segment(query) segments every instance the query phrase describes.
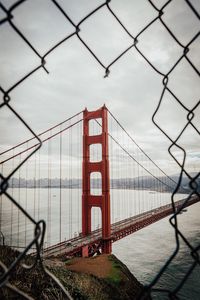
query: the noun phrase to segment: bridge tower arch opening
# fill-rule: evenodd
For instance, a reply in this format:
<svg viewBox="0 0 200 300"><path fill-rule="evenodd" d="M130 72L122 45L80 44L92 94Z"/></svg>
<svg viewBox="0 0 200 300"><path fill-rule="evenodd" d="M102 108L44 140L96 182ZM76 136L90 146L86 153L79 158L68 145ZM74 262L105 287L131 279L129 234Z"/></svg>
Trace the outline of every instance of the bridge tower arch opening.
<svg viewBox="0 0 200 300"><path fill-rule="evenodd" d="M95 111L88 111L86 108L83 113L83 163L82 170L83 174L82 178L82 232L84 236L90 234L92 229L91 224L91 211L92 207L99 207L101 211L102 219L102 253L111 253L112 249L111 245L111 231L110 208L110 185L109 166L108 143L108 124L107 109L104 104L103 107ZM101 174L101 186L102 192L100 195L96 195L92 194L91 174L97 172ZM102 153L100 154L101 160L96 162L91 159L90 152L90 147L95 144L100 144ZM93 124L96 120L101 129L97 134L90 129L90 123L92 120Z"/></svg>
<svg viewBox="0 0 200 300"><path fill-rule="evenodd" d="M91 227L92 231L96 231L100 229L102 226L102 216L101 209L98 207L92 207L91 210Z"/></svg>
<svg viewBox="0 0 200 300"><path fill-rule="evenodd" d="M102 194L102 177L101 172L93 172L91 173L90 174L90 194L93 195L97 195L101 196Z"/></svg>

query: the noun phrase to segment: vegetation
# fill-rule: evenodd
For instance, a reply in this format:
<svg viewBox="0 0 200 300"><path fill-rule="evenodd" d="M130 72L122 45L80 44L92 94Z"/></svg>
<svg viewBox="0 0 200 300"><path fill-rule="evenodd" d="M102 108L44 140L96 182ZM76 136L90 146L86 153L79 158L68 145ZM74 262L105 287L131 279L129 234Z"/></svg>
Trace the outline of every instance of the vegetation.
<svg viewBox="0 0 200 300"><path fill-rule="evenodd" d="M67 261L67 263L54 258L46 262L46 266L60 281L74 299L86 300L110 300L108 299L117 300L135 299L142 289L142 286L130 272L126 266L122 263L113 255L107 255L102 257L100 265L98 257L85 259L83 258L79 258L85 265L85 272L79 270L75 271L70 270L70 265L74 265L74 260ZM53 281L49 275L45 273L41 265L37 264L34 268L28 269L24 268L22 264L18 264L12 273L8 282L33 299L48 300L63 300L67 298L60 289L58 285ZM0 246L0 259L8 268L18 256L19 252L11 249L5 246ZM4 287L0 289L0 299L24 299L24 297L17 294L9 288L4 286ZM103 270L106 265L112 266L105 270L109 270L104 277L98 275L97 270ZM34 263L34 258L30 256L26 256L23 260L23 263L30 264ZM96 265L96 270L92 265L95 275L86 271L88 266L90 266L91 262ZM78 260L77 268L80 264Z"/></svg>
<svg viewBox="0 0 200 300"><path fill-rule="evenodd" d="M111 261L112 267L111 271L110 273L106 279L112 284L118 285L120 282L122 278L121 277L121 266L118 259L117 261L113 255L111 255L107 258Z"/></svg>

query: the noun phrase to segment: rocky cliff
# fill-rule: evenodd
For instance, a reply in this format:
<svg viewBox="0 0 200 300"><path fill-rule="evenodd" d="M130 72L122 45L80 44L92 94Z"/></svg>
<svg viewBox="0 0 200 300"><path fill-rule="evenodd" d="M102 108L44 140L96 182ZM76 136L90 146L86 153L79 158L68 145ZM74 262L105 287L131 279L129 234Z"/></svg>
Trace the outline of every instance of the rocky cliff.
<svg viewBox="0 0 200 300"><path fill-rule="evenodd" d="M131 273L125 265L113 255L101 255L90 258L74 258L63 261L57 258L48 259L45 263L45 267L55 275L69 292L73 299L104 300L112 299L121 300L136 299L143 287ZM12 273L9 282L16 287L34 299L56 300L66 299L66 298L59 288L43 270L40 264L38 264L32 269L28 270L18 265ZM20 253L9 248L0 246L0 259L5 265L9 266ZM24 299L24 297L16 294L13 290L3 287L0 291L0 299ZM29 264L33 262L33 258L28 256L22 261Z"/></svg>

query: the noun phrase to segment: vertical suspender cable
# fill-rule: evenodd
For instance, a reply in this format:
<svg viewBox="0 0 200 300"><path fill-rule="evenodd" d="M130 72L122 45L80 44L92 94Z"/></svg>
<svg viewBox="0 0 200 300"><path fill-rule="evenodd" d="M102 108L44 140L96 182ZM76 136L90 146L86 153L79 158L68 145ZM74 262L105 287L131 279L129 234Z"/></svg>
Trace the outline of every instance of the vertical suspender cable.
<svg viewBox="0 0 200 300"><path fill-rule="evenodd" d="M97 217L97 223L96 228L99 228L100 220L101 213L100 208L97 208L97 214L98 212ZM96 155L97 159L95 160L99 160L100 152L99 153L100 149L98 147L94 147L96 148ZM100 184L101 180L100 180L99 184L98 189L100 189L102 195L102 184ZM99 127L98 123L95 123L97 127L98 125ZM102 127L100 127L100 130L102 130ZM99 179L98 180L99 182Z"/></svg>
<svg viewBox="0 0 200 300"><path fill-rule="evenodd" d="M59 159L60 158L59 162L60 168L60 179L59 184L60 192L60 196L59 209L60 207L59 216L59 240L61 243L62 237L62 131L60 134L60 155ZM62 130L62 126L60 126L60 131Z"/></svg>
<svg viewBox="0 0 200 300"><path fill-rule="evenodd" d="M71 237L70 228L70 191L71 187L70 184L71 186L70 175L70 145L69 140L70 130L68 130L67 133L66 145L68 150L67 161L67 207L68 205L67 212L68 216L67 217L67 224L68 228L67 229L68 235L68 239L72 238Z"/></svg>
<svg viewBox="0 0 200 300"><path fill-rule="evenodd" d="M155 203L156 201L155 206L156 208L158 206L159 192L159 182L157 179L156 193L156 200ZM156 177L158 177L158 170L156 170Z"/></svg>
<svg viewBox="0 0 200 300"><path fill-rule="evenodd" d="M76 226L78 234L80 233L79 222L79 209L80 211L79 204L79 196L80 196L79 192L80 192L78 184L79 180L79 165L78 163L77 168L75 174L75 178L76 178L78 182L77 181L76 193L74 193L76 198L75 206L76 214L76 222L77 226ZM80 140L80 124L78 124L77 127L77 133L76 142L77 140L76 147L76 153L77 161L79 164L80 146L79 144Z"/></svg>
<svg viewBox="0 0 200 300"><path fill-rule="evenodd" d="M50 147L50 140L48 140L48 145L47 162L47 197L48 201L47 206L47 247L51 245L49 245L50 232L49 227L50 229L50 211L49 213L50 200L49 183L49 171L50 173L49 166L50 161L49 163Z"/></svg>
<svg viewBox="0 0 200 300"><path fill-rule="evenodd" d="M10 246L12 246L13 229L13 213L14 205L12 201L11 204L11 227L10 242ZM12 175L11 184L11 196L13 197L14 192L13 187L14 189L14 179ZM14 148L13 150L12 157L13 155L12 162L12 170L14 170ZM3 168L3 165L2 166Z"/></svg>
<svg viewBox="0 0 200 300"><path fill-rule="evenodd" d="M146 211L149 211L150 209L151 194L149 194L149 195L146 202ZM151 192L152 188L152 182L153 178L150 177L149 182L149 189ZM150 170L150 160L147 160L148 164L148 170Z"/></svg>
<svg viewBox="0 0 200 300"><path fill-rule="evenodd" d="M140 167L140 176L139 180L140 190L140 194L139 209L139 214L141 213L142 209L143 192L143 169L144 168ZM141 159L141 153L138 149L139 154L138 152L138 159L140 160L138 160L140 163Z"/></svg>
<svg viewBox="0 0 200 300"><path fill-rule="evenodd" d="M130 171L129 158L130 157L126 156L126 164L127 168L126 166L127 177L126 175L127 179L126 190L126 194L127 210L127 218L129 217L130 213L130 175L131 177ZM128 146L127 146L130 152L129 144L129 140L128 142Z"/></svg>
<svg viewBox="0 0 200 300"><path fill-rule="evenodd" d="M119 217L121 221L122 204L122 199L123 195L122 194L123 190L121 189L123 189L121 177L122 177L121 162L121 150L118 146L119 153L118 151L118 160L119 162L118 171L119 169L118 174L119 174L118 177L120 180L120 188L119 192L120 190L119 197L119 215L120 213ZM121 143L121 141L120 132L118 129L119 139Z"/></svg>
<svg viewBox="0 0 200 300"><path fill-rule="evenodd" d="M133 216L133 213L132 206L133 208L132 201L134 201L135 195L135 188L133 184L134 178L134 162L131 162L130 166L128 161L129 175L129 180L128 184L129 188L129 217ZM130 151L132 151L131 148L130 139L129 141L129 145ZM133 151L132 154L133 155L134 155ZM134 194L134 199L133 197Z"/></svg>
<svg viewBox="0 0 200 300"><path fill-rule="evenodd" d="M69 134L69 146L70 150L69 161L69 173L70 185L70 189L69 206L69 225L70 233L70 237L72 237L72 130L70 127ZM71 121L70 124L71 126Z"/></svg>
<svg viewBox="0 0 200 300"><path fill-rule="evenodd" d="M110 182L111 192L111 207L112 217L111 215L112 223L116 222L115 221L115 208L113 196L113 154L114 156L113 149L113 144L111 139L109 136L109 150L110 166L110 174L111 178ZM112 119L110 117L109 127L112 134Z"/></svg>
<svg viewBox="0 0 200 300"><path fill-rule="evenodd" d="M96 182L98 179L97 174L91 173L90 176L90 184L91 182L90 189L90 194L92 189L92 194L95 194L97 188L97 192L98 190L98 183ZM96 228L96 224L97 214L96 208L93 208L92 206L91 210L92 222L91 226L94 230ZM90 120L92 121L89 121L89 135L95 135L95 133L94 120ZM89 156L91 159L91 155L94 162L96 160L95 153L95 147L92 147L92 153L91 150L91 145L89 148L90 154ZM96 130L97 132L97 127ZM91 134L90 132L91 130Z"/></svg>
<svg viewBox="0 0 200 300"><path fill-rule="evenodd" d="M83 135L82 131L82 127L83 127L82 123L83 122L79 123L79 131L78 135L79 139L78 146L78 150L80 165L79 164L80 172L78 178L80 179L82 176L82 151L82 135ZM77 201L78 205L78 224L79 232L82 232L81 223L82 225L81 218L82 205L81 196L81 188L82 187L78 186L78 197Z"/></svg>
<svg viewBox="0 0 200 300"><path fill-rule="evenodd" d="M123 206L124 208L123 219L126 218L126 155L124 152L123 154L122 158L123 156L122 164L123 164L122 169L123 187ZM123 147L125 147L125 143L124 136L123 132L121 133L122 135L122 143Z"/></svg>
<svg viewBox="0 0 200 300"><path fill-rule="evenodd" d="M128 189L127 191L128 183L128 158L126 153L125 158L125 208L126 210L125 217L128 218L128 209L129 211L128 206L129 202L128 201ZM127 140L124 145L125 147L127 143ZM125 138L124 139L125 141Z"/></svg>
<svg viewBox="0 0 200 300"><path fill-rule="evenodd" d="M25 190L26 188L25 193L25 209L27 212L27 207L28 191L28 166L29 160L26 161L25 177ZM25 245L26 247L27 239L27 218L25 215ZM28 148L28 141L27 143L27 150Z"/></svg>
<svg viewBox="0 0 200 300"><path fill-rule="evenodd" d="M130 186L131 170L131 166L129 164L129 158L127 155L127 197L128 209L128 213L127 217L130 217L131 215L130 199L130 190L131 192ZM130 144L130 140L128 140L128 147L129 151L131 151Z"/></svg>
<svg viewBox="0 0 200 300"><path fill-rule="evenodd" d="M137 172L138 170L137 178L138 192L138 198L136 210L138 212L135 214L139 214L140 208L140 167L138 163L137 166ZM138 147L136 152L137 158L137 162L138 160Z"/></svg>
<svg viewBox="0 0 200 300"><path fill-rule="evenodd" d="M50 131L50 136L48 142L48 208L47 225L47 242L48 246L50 245L51 233L51 129Z"/></svg>
<svg viewBox="0 0 200 300"><path fill-rule="evenodd" d="M159 201L159 206L161 206L162 205L162 195L163 195L164 186L163 183L161 184L161 188L160 188L160 201ZM163 182L165 182L165 178L163 178ZM159 175L160 176L161 174ZM162 179L162 176L161 179ZM160 173L160 172L159 172Z"/></svg>
<svg viewBox="0 0 200 300"><path fill-rule="evenodd" d="M142 193L141 197L141 200L140 213L144 212L143 211L144 194L144 170L142 167L141 172L141 176L142 174L141 181L142 179L141 186ZM141 159L140 162L141 160L144 164L143 159L143 155L140 151L140 155Z"/></svg>
<svg viewBox="0 0 200 300"><path fill-rule="evenodd" d="M157 196L156 206L157 208L159 204L160 190L160 184L158 180L157 182L157 194L156 192ZM157 169L157 172L156 177L158 177L159 176L158 171Z"/></svg>
<svg viewBox="0 0 200 300"><path fill-rule="evenodd" d="M40 192L41 184L41 180L40 176L41 178L40 167L41 169L40 162L40 155L41 153L39 148L38 153L38 178L37 182L38 194L38 217L37 215L39 221L40 219Z"/></svg>
<svg viewBox="0 0 200 300"><path fill-rule="evenodd" d="M123 204L124 200L124 189L123 170L122 163L124 155L124 154L121 150L120 148L120 168L121 172L120 173L120 177L122 180L121 196L121 198L120 196L121 200L120 203L121 201L120 217L121 221L123 218L123 212L124 202ZM123 131L119 130L120 135L120 139L122 146L123 144L123 139L122 132Z"/></svg>
<svg viewBox="0 0 200 300"><path fill-rule="evenodd" d="M120 155L119 151L119 147L117 145L117 149L116 153L117 157L116 156L117 164L117 168L116 175L118 184L117 189L118 189L117 192L117 217L120 221L120 208L121 210L120 203L120 179L119 172L120 168L119 161L119 155ZM117 140L119 140L119 132L117 128Z"/></svg>
<svg viewBox="0 0 200 300"><path fill-rule="evenodd" d="M17 245L19 248L20 244L20 210L18 207L18 214L17 221L18 219L17 223L18 221L17 232ZM21 189L20 191L21 186L20 188L21 182L21 168L19 168L18 183L18 202L20 205L21 199L20 199L21 197ZM19 165L21 162L21 155L20 153L19 160Z"/></svg>
<svg viewBox="0 0 200 300"><path fill-rule="evenodd" d="M33 181L34 195L34 220L36 216L36 152L34 155L34 166ZM35 148L36 150L36 147Z"/></svg>
<svg viewBox="0 0 200 300"><path fill-rule="evenodd" d="M132 174L133 179L132 179L134 190L131 194L131 205L132 215L135 215L135 206L137 195L137 176L136 178L137 174L137 166L135 161L133 161L133 166L132 169L131 167L132 171L133 176ZM133 154L135 157L135 149L133 146Z"/></svg>

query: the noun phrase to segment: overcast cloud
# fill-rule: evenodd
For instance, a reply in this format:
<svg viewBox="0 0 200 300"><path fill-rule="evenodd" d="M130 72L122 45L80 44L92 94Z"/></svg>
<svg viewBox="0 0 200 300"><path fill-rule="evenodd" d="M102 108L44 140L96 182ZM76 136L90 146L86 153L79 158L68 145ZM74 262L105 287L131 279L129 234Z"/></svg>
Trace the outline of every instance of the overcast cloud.
<svg viewBox="0 0 200 300"><path fill-rule="evenodd" d="M46 57L46 67L50 73L48 74L42 69L36 72L11 92L11 104L37 133L42 131L63 120L86 107L90 110L96 109L105 104L150 156L168 173L177 173L167 151L170 141L154 126L151 120L152 115L157 105L163 88L162 81L163 77L153 70L136 50L132 49L111 67L109 77L104 79L105 71L83 45L75 35L60 46ZM69 34L74 32L74 28L51 2L46 0L41 1L35 0L26 2L15 10L13 21L42 56L50 49L50 48ZM132 44L132 40L121 27L107 9L104 7L80 26L80 36L106 66L124 50ZM11 27L7 22L0 26L0 86L5 90L9 89L28 72L39 64L40 60ZM158 20L139 37L138 47L151 62L162 72L167 73L182 54L182 49L169 34ZM166 7L163 19L184 46L186 45L199 30L199 22L184 0L176 0ZM134 36L158 14L147 1L128 1L112 0L109 6ZM200 90L199 77L184 58L169 77L169 87L178 98L190 109L199 101ZM187 113L170 94L166 92L160 109L156 117L156 121L174 140L187 122ZM29 133L5 106L0 112L0 123L1 151L30 137ZM103 2L95 0L60 1L59 3L70 17L76 24L88 13ZM193 171L200 167L199 146L199 138L194 129L190 126L179 142L187 149L189 170ZM200 58L199 54L200 37L192 45L188 56L199 71L200 69ZM195 111L194 124L200 129L199 106ZM16 1L1 1L6 8ZM200 10L200 4L198 0L194 0L193 5ZM159 8L166 1L154 1ZM4 13L0 9L0 19L4 17ZM180 158L180 154L174 148L175 155Z"/></svg>

